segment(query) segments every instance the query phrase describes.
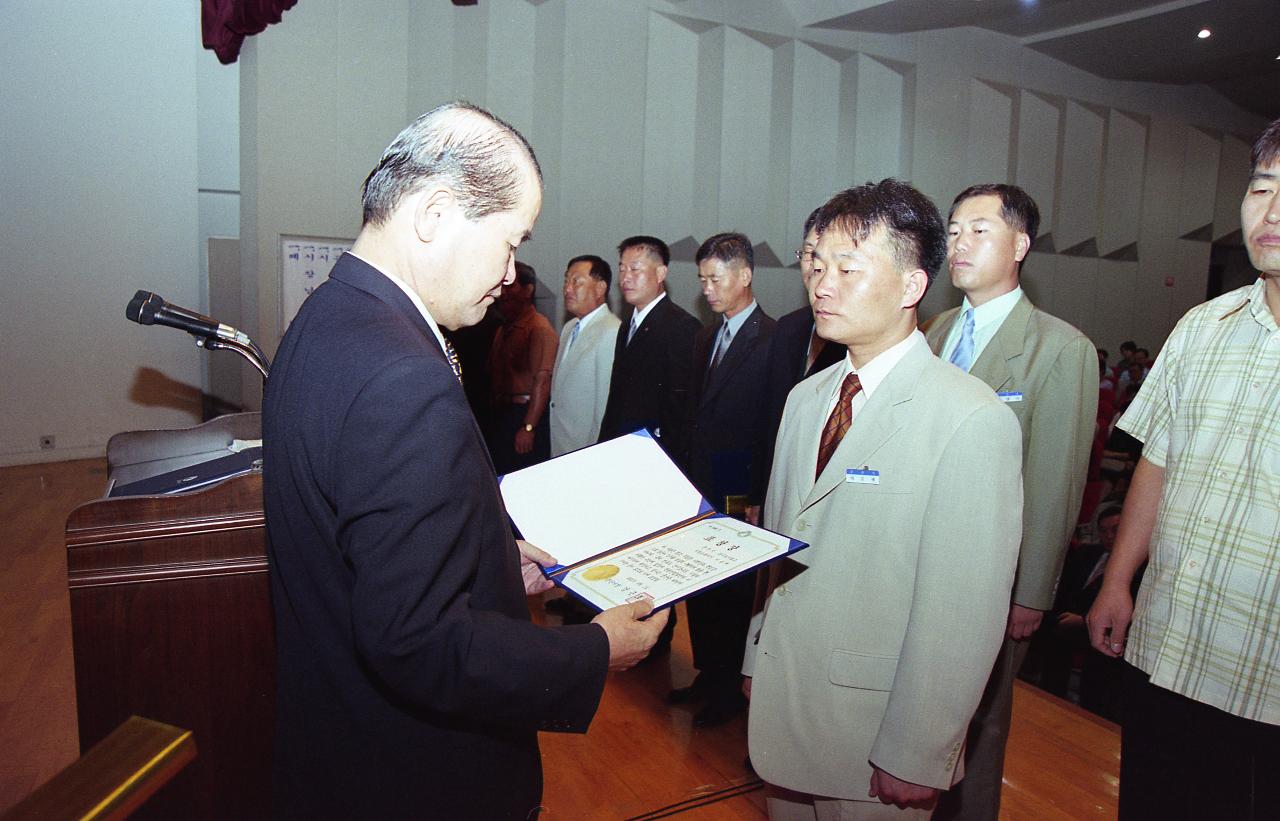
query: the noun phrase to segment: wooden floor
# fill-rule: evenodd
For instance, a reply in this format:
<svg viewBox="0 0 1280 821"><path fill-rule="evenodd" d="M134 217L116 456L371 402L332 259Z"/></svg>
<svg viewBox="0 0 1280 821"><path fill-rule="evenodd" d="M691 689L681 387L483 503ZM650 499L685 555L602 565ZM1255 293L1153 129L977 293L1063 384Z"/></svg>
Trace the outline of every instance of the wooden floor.
<svg viewBox="0 0 1280 821"><path fill-rule="evenodd" d="M698 821L765 818L762 786L746 766L745 719L711 730L693 730L690 709L666 705L665 692L692 679L686 634L682 626L671 654L623 674L612 674L591 730L586 736L543 734L545 819L653 819L669 817ZM77 757L77 737L63 527L67 513L79 503L98 497L106 481L102 460L80 461L0 469L0 668L0 813ZM1014 719L1007 757L1001 818L1009 821L1115 818L1119 748L1116 726L1019 682L1015 692Z"/></svg>

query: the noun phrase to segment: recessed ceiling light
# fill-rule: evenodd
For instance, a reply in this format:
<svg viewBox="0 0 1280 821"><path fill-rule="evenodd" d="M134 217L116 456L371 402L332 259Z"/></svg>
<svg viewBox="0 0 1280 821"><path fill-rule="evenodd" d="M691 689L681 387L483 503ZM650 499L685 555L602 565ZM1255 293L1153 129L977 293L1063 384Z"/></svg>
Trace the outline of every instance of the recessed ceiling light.
<svg viewBox="0 0 1280 821"><path fill-rule="evenodd" d="M1197 35L1199 39L1206 39L1210 37L1212 33L1208 28L1204 28L1199 31Z"/></svg>

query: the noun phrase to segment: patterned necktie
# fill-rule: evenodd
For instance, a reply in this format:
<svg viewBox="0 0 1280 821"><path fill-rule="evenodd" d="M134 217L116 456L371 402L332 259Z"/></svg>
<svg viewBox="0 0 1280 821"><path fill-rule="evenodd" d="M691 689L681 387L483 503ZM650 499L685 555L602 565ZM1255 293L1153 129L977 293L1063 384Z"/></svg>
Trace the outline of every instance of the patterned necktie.
<svg viewBox="0 0 1280 821"><path fill-rule="evenodd" d="M459 358L454 347L448 339L445 339L445 350L448 362L455 376L461 384L462 382L462 372Z"/></svg>
<svg viewBox="0 0 1280 821"><path fill-rule="evenodd" d="M566 353L571 348L577 337L581 327L581 319L574 326L571 332L566 348Z"/></svg>
<svg viewBox="0 0 1280 821"><path fill-rule="evenodd" d="M821 474L851 425L851 400L861 389L860 379L856 373L850 371L842 384L839 397L824 427L820 441L815 473L815 481Z"/></svg>
<svg viewBox="0 0 1280 821"><path fill-rule="evenodd" d="M629 333L627 339L628 346L638 330L640 324L637 320L637 315L633 313L630 325Z"/></svg>
<svg viewBox="0 0 1280 821"><path fill-rule="evenodd" d="M974 357L974 326L973 309L969 308L964 312L960 339L950 358L950 362L968 373Z"/></svg>

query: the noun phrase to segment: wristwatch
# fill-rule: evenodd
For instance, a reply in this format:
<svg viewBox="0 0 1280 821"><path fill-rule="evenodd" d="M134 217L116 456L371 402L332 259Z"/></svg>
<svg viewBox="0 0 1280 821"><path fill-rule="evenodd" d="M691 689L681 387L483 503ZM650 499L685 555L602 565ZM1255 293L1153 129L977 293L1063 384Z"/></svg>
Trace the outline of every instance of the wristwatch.
<svg viewBox="0 0 1280 821"><path fill-rule="evenodd" d="M523 426L523 430L526 432L534 432L535 426L526 422Z"/></svg>

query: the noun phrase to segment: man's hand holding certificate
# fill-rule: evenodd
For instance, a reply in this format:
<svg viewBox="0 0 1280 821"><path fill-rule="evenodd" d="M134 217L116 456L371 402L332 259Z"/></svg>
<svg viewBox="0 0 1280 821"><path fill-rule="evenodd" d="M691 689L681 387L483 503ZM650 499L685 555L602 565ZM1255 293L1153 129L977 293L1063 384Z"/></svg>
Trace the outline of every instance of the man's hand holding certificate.
<svg viewBox="0 0 1280 821"><path fill-rule="evenodd" d="M555 556L559 564L543 570L550 579L601 610L649 597L659 609L711 586L803 548L807 544L714 512L652 438L642 431L580 450L503 477L501 487L508 511L523 536Z"/></svg>

